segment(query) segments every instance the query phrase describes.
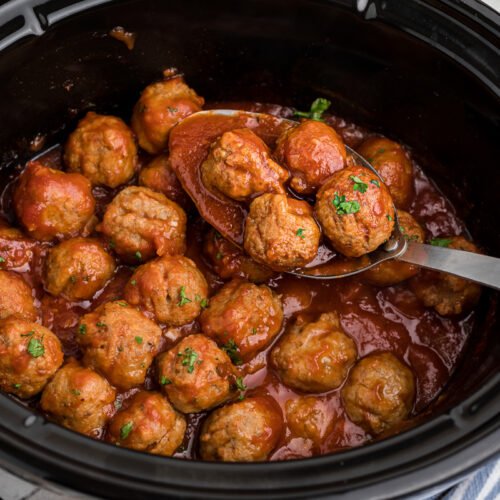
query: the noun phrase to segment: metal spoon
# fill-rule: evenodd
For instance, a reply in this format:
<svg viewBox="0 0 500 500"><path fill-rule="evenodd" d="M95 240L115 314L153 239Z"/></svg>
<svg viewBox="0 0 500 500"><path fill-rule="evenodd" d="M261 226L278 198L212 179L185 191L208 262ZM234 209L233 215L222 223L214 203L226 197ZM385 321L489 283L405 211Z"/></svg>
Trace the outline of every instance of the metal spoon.
<svg viewBox="0 0 500 500"><path fill-rule="evenodd" d="M307 268L288 272L293 275L315 279L335 279L354 275L362 272L378 264L392 259L430 269L440 271L461 277L495 289L500 290L500 259L480 254L442 247L412 242L407 241L400 228L396 207L394 207L395 213L395 223L393 232L389 240L383 245L366 256L370 261L367 265L352 271L336 274L308 274ZM269 115L259 113L244 111L221 109L202 111L195 114L212 114L228 116L234 116L238 114L244 114L259 119ZM369 169L383 181L379 174L370 163L350 147L346 146L347 152L361 165ZM271 115L282 122L295 125L300 122Z"/></svg>

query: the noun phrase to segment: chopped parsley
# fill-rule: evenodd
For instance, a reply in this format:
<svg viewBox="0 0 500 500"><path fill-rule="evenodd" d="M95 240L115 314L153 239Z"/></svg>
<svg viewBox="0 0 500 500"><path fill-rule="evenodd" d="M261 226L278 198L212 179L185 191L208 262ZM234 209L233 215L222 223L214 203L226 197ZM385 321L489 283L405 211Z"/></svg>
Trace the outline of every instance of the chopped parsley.
<svg viewBox="0 0 500 500"><path fill-rule="evenodd" d="M247 387L243 382L243 379L239 377L236 377L237 390L240 392L246 391Z"/></svg>
<svg viewBox="0 0 500 500"><path fill-rule="evenodd" d="M74 276L70 276L71 281L74 285L76 282L76 277Z"/></svg>
<svg viewBox="0 0 500 500"><path fill-rule="evenodd" d="M195 300L201 303L200 304L200 305L202 308L206 308L208 306L208 302L206 298L202 298L200 295L196 294L195 296Z"/></svg>
<svg viewBox="0 0 500 500"><path fill-rule="evenodd" d="M161 378L160 384L163 385L167 385L171 383L172 381L169 379L165 377L167 376L163 375Z"/></svg>
<svg viewBox="0 0 500 500"><path fill-rule="evenodd" d="M380 148L377 153L377 154L381 154L385 152L387 150L384 148Z"/></svg>
<svg viewBox="0 0 500 500"><path fill-rule="evenodd" d="M130 434L132 430L133 426L133 423L130 421L122 427L121 426L120 432L120 436L122 440L126 439Z"/></svg>
<svg viewBox="0 0 500 500"><path fill-rule="evenodd" d="M115 248L116 245L115 244L113 241L110 241L108 244L110 248Z"/></svg>
<svg viewBox="0 0 500 500"><path fill-rule="evenodd" d="M296 235L302 238L303 239L305 239L305 235L304 237L303 232L306 230L303 228L299 228L296 233Z"/></svg>
<svg viewBox="0 0 500 500"><path fill-rule="evenodd" d="M80 395L80 392L77 390L76 389L72 389L73 393L78 396Z"/></svg>
<svg viewBox="0 0 500 500"><path fill-rule="evenodd" d="M357 176L349 175L350 179L353 180L354 184L354 191L358 191L361 193L365 193L367 189L368 185L365 183Z"/></svg>
<svg viewBox="0 0 500 500"><path fill-rule="evenodd" d="M335 207L338 215L352 214L357 213L360 209L360 205L356 200L350 201L346 201L345 194L339 197L336 191L334 195L334 200L332 200L332 203Z"/></svg>
<svg viewBox="0 0 500 500"><path fill-rule="evenodd" d="M142 255L140 251L138 251L135 253L135 257L140 260L141 258L142 260Z"/></svg>
<svg viewBox="0 0 500 500"><path fill-rule="evenodd" d="M185 286L182 286L180 290L180 296L181 300L180 301L177 305L180 307L187 303L189 303L193 301L187 297L185 293Z"/></svg>
<svg viewBox="0 0 500 500"><path fill-rule="evenodd" d="M135 279L131 281L131 285L134 286L136 286L136 280Z"/></svg>
<svg viewBox="0 0 500 500"><path fill-rule="evenodd" d="M86 326L87 325L84 324L80 325L78 329L78 333L82 335L86 335Z"/></svg>
<svg viewBox="0 0 500 500"><path fill-rule="evenodd" d="M386 218L390 221L392 221L393 220L391 216L388 214L386 214Z"/></svg>
<svg viewBox="0 0 500 500"><path fill-rule="evenodd" d="M139 336L137 336L136 335L135 340L139 345L142 344L143 340L143 338Z"/></svg>
<svg viewBox="0 0 500 500"><path fill-rule="evenodd" d="M177 113L178 109L177 108L173 108L169 106L168 105L168 109L170 112Z"/></svg>
<svg viewBox="0 0 500 500"><path fill-rule="evenodd" d="M380 183L379 180L374 179L369 182L377 186L378 187L380 187Z"/></svg>
<svg viewBox="0 0 500 500"><path fill-rule="evenodd" d="M213 236L213 241L215 241L221 237L221 234L216 230L215 229Z"/></svg>
<svg viewBox="0 0 500 500"><path fill-rule="evenodd" d="M114 406L116 410L120 409L122 405L122 403L121 399L116 399L114 403Z"/></svg>
<svg viewBox="0 0 500 500"><path fill-rule="evenodd" d="M216 259L220 259L222 257L222 253L218 252L216 255Z"/></svg>
<svg viewBox="0 0 500 500"><path fill-rule="evenodd" d="M434 238L430 240L430 244L434 246L444 247L448 247L448 246L453 240L454 239L438 238Z"/></svg>
<svg viewBox="0 0 500 500"><path fill-rule="evenodd" d="M83 281L87 283L89 280L90 279L89 276L87 276L83 278Z"/></svg>
<svg viewBox="0 0 500 500"><path fill-rule="evenodd" d="M307 112L303 112L296 110L294 112L294 116L302 117L307 118L318 121L325 121L321 117L324 112L330 107L331 103L328 99L322 98L318 98L314 100L309 111Z"/></svg>
<svg viewBox="0 0 500 500"><path fill-rule="evenodd" d="M32 357L37 358L45 353L45 348L43 344L43 340L44 334L43 334L40 340L34 339L36 338L31 337L28 346L28 352Z"/></svg>
<svg viewBox="0 0 500 500"><path fill-rule="evenodd" d="M222 350L226 352L233 363L237 366L242 364L242 360L238 352L239 349L234 340L230 339L232 340L229 340L229 345L225 346L222 346Z"/></svg>
<svg viewBox="0 0 500 500"><path fill-rule="evenodd" d="M191 374L194 370L196 362L199 356L200 355L191 348L186 348L182 354L182 352L178 352L178 356L182 356L183 357L182 362L182 366L187 366L187 372ZM201 362L199 360L198 364Z"/></svg>
<svg viewBox="0 0 500 500"><path fill-rule="evenodd" d="M22 384L21 383L17 383L12 386L14 389L18 389L20 388Z"/></svg>
<svg viewBox="0 0 500 500"><path fill-rule="evenodd" d="M2 257L0 257L0 263L4 263L5 261L6 260Z"/></svg>
<svg viewBox="0 0 500 500"><path fill-rule="evenodd" d="M104 323L99 321L99 322L96 323L96 327L97 326L107 327L108 326Z"/></svg>
<svg viewBox="0 0 500 500"><path fill-rule="evenodd" d="M118 301L115 303L121 306L125 306L123 307L127 306L127 303L125 302L118 302Z"/></svg>
<svg viewBox="0 0 500 500"><path fill-rule="evenodd" d="M255 327L254 329L253 327L252 332L253 335L257 333L257 329Z"/></svg>
<svg viewBox="0 0 500 500"><path fill-rule="evenodd" d="M33 335L34 335L35 332L33 331L31 331L25 334L21 334L21 337L29 337Z"/></svg>

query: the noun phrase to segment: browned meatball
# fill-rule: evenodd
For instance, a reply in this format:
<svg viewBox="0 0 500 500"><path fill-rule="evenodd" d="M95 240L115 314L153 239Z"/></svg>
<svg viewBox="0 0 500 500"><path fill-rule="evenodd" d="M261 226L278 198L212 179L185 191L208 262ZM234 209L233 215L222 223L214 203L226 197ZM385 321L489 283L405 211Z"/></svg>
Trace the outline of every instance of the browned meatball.
<svg viewBox="0 0 500 500"><path fill-rule="evenodd" d="M184 417L175 411L162 394L140 391L133 396L129 406L116 414L111 421L108 429L107 440L112 443L129 448L155 454L169 456L173 454L182 443L186 428L186 423Z"/></svg>
<svg viewBox="0 0 500 500"><path fill-rule="evenodd" d="M131 305L138 306L154 314L156 321L171 326L179 326L189 323L198 317L203 307L206 307L208 294L208 285L202 273L191 259L181 256L171 256L167 255L156 259L141 266L136 270L127 284L124 293L124 297Z"/></svg>
<svg viewBox="0 0 500 500"><path fill-rule="evenodd" d="M128 389L143 383L148 369L154 357L157 353L162 330L152 321L123 301L107 302L81 318L76 339L83 352L83 364L92 368L103 374L113 385L124 389Z"/></svg>
<svg viewBox="0 0 500 500"><path fill-rule="evenodd" d="M320 231L312 215L312 209L307 202L293 199L281 194L264 194L253 201L250 206L250 211L246 220L244 239L244 248L254 260L277 271L289 270L302 267L314 259L319 248Z"/></svg>
<svg viewBox="0 0 500 500"><path fill-rule="evenodd" d="M0 268L5 269L11 269L20 268L31 261L34 255L35 248L38 244L35 240L28 238L17 228L11 227L4 221L0 218Z"/></svg>
<svg viewBox="0 0 500 500"><path fill-rule="evenodd" d="M125 261L140 263L152 258L156 254L161 256L167 254L171 255L184 254L186 247L185 235L187 218L182 208L162 194L143 187L132 186L126 188L116 195L107 208L101 223L97 226L97 230L102 232L112 240L111 246Z"/></svg>
<svg viewBox="0 0 500 500"><path fill-rule="evenodd" d="M359 257L372 251L390 238L394 225L394 206L388 189L370 169L355 165L344 169L332 175L326 183L318 190L315 208L316 216L322 226L324 233L330 240L334 248L339 252L348 257Z"/></svg>
<svg viewBox="0 0 500 500"><path fill-rule="evenodd" d="M240 201L249 201L257 195L268 192L277 193L284 193L283 183L288 179L288 172L270 158L270 151L266 144L251 130L245 128L226 132L212 144L208 157L201 165L201 175L202 181L207 188L216 194L222 194L230 198Z"/></svg>
<svg viewBox="0 0 500 500"><path fill-rule="evenodd" d="M107 282L113 275L116 266L113 258L108 254L99 240L95 239L78 237L61 243L50 250L44 264L44 284L47 291L53 295L61 295L69 301L78 301L92 298L96 292L103 288Z"/></svg>
<svg viewBox="0 0 500 500"><path fill-rule="evenodd" d="M225 406L212 412L202 426L200 441L200 449L201 457L205 460L235 462L233 461L249 462L262 461L266 460L275 447L282 433L283 422L281 413L274 403L267 398L261 397L253 397Z"/></svg>
<svg viewBox="0 0 500 500"><path fill-rule="evenodd" d="M353 340L346 335L340 324L337 312L323 313L315 322L309 322L304 318L299 316L296 322L273 349L271 356L272 362L286 385L307 392L322 392L335 389L343 383L351 366L355 363L357 356L357 349Z"/></svg>
<svg viewBox="0 0 500 500"><path fill-rule="evenodd" d="M158 380L169 399L176 408L185 413L196 413L216 407L235 396L238 388L243 389L242 383L227 354L216 345L214 341L201 334L193 334L185 338L178 344L158 358Z"/></svg>
<svg viewBox="0 0 500 500"><path fill-rule="evenodd" d="M481 294L481 286L465 279L446 273L422 269L418 276L415 276L410 282L410 287L417 297L428 307L433 307L440 315L445 316L456 315L461 314L464 310L468 310L475 306L478 302ZM450 248L460 250L476 253L480 253L479 249L471 242L460 236L454 236L447 238L438 238L431 241L432 244L436 244Z"/></svg>
<svg viewBox="0 0 500 500"><path fill-rule="evenodd" d="M114 188L129 181L134 175L137 165L137 149L133 133L121 119L113 116L105 116L89 111L86 116L80 120L76 129L69 137L65 146L64 161L69 171L83 174L95 185L102 185Z"/></svg>
<svg viewBox="0 0 500 500"><path fill-rule="evenodd" d="M29 321L36 321L38 314L35 305L31 287L25 282L21 276L13 272L0 270L0 320L11 315L15 315Z"/></svg>
<svg viewBox="0 0 500 500"><path fill-rule="evenodd" d="M139 185L146 187L163 194L173 201L180 205L183 209L188 210L192 207L192 203L187 193L185 192L171 167L166 154L163 154L156 157L141 170L139 174Z"/></svg>
<svg viewBox="0 0 500 500"><path fill-rule="evenodd" d="M260 283L266 281L272 277L275 273L268 268L257 263L241 250L226 239L222 235L212 228L205 236L203 249L204 253L208 258L214 270L222 279L243 278L256 283Z"/></svg>
<svg viewBox="0 0 500 500"><path fill-rule="evenodd" d="M342 389L342 395L346 411L351 420L369 432L378 434L392 427L407 418L412 408L415 394L415 386L413 373L407 366L402 364L392 353L385 353L369 355L358 362L350 373L348 380Z"/></svg>
<svg viewBox="0 0 500 500"><path fill-rule="evenodd" d="M414 190L413 185L413 170L410 162L400 145L384 137L371 137L364 142L358 149L358 153L371 163L380 175L388 187L395 204L399 208L406 208L410 205Z"/></svg>
<svg viewBox="0 0 500 500"><path fill-rule="evenodd" d="M63 354L59 339L48 329L40 325L14 316L0 320L0 387L6 392L12 393L22 398L28 398L39 393L61 365L63 361Z"/></svg>
<svg viewBox="0 0 500 500"><path fill-rule="evenodd" d="M196 92L186 85L181 75L179 75L150 85L145 88L139 100L134 107L131 123L132 128L136 135L140 146L151 154L158 154L166 147L170 130L176 123L193 113L200 111L204 103L204 99L196 94Z"/></svg>
<svg viewBox="0 0 500 500"><path fill-rule="evenodd" d="M50 241L54 239L63 239L81 234L89 234L94 218L95 201L91 192L91 183L82 175L73 173L69 174L43 166L39 161L29 162L25 170L19 177L13 196L13 204L17 217L28 233L33 237L42 241Z"/></svg>
<svg viewBox="0 0 500 500"><path fill-rule="evenodd" d="M295 436L311 440L316 447L321 444L325 438L333 428L334 421L333 416L326 403L319 398L311 396L288 400L285 405L287 424L291 431Z"/></svg>
<svg viewBox="0 0 500 500"><path fill-rule="evenodd" d="M91 369L83 367L72 358L68 363L58 370L54 377L46 386L41 396L40 405L43 411L47 412L52 420L72 430L97 437L102 427L104 427L109 419L111 410L111 405L115 399L115 391L107 380Z"/></svg>
<svg viewBox="0 0 500 500"><path fill-rule="evenodd" d="M362 274L364 280L369 283L378 286L387 286L402 282L416 275L419 271L419 267L414 265L408 264L394 260L390 260L377 265L369 269ZM423 229L410 214L402 210L398 210L398 214L400 229L407 240L412 242L423 243L425 239L425 233Z"/></svg>
<svg viewBox="0 0 500 500"><path fill-rule="evenodd" d="M292 174L290 186L299 193L313 193L334 173L344 168L346 161L346 149L340 137L334 129L322 122L315 120L306 120L300 124L285 131L278 139L275 153L278 161L287 166Z"/></svg>
<svg viewBox="0 0 500 500"><path fill-rule="evenodd" d="M233 360L253 354L265 347L279 333L283 320L283 312L280 297L264 284L259 286L241 279L235 279L228 283L215 295L211 298L208 308L203 311L200 317L202 331L209 336L214 338L222 345L232 353Z"/></svg>

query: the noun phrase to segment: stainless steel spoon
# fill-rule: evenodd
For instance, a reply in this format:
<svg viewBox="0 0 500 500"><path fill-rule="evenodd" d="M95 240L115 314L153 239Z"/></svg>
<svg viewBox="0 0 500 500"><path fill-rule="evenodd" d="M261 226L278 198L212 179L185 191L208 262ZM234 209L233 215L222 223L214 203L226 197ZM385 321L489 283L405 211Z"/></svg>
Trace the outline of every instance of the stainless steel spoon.
<svg viewBox="0 0 500 500"><path fill-rule="evenodd" d="M355 275L383 262L393 259L422 267L455 275L495 289L500 290L500 258L491 257L480 254L425 244L410 242L405 238L400 228L396 207L395 212L395 224L393 232L389 240L383 245L367 255L369 261L367 265L353 271L337 274L307 274L307 268L288 272L293 275L315 279L335 279ZM268 116L261 113L225 109L219 110L202 111L196 114L207 113L228 116L244 113L251 117L257 118ZM346 146L347 152L361 165L369 169L383 181L379 174L370 163L350 147ZM285 118L275 117L282 121L294 125L299 123Z"/></svg>

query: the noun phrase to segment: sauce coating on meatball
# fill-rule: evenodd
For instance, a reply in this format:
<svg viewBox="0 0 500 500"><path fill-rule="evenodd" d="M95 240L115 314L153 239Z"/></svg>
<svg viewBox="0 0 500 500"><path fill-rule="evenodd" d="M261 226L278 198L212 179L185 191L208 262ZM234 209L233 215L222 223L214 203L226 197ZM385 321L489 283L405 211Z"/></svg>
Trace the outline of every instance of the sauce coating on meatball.
<svg viewBox="0 0 500 500"><path fill-rule="evenodd" d="M181 256L170 256L166 255L149 262L139 267L128 282L124 291L124 297L131 305L138 306L154 314L155 320L168 326L179 326L189 323L198 317L203 307L207 306L208 290L208 285L204 276L191 259Z"/></svg>
<svg viewBox="0 0 500 500"><path fill-rule="evenodd" d="M244 248L254 260L277 271L291 270L302 267L314 259L318 251L320 236L320 231L313 217L313 210L307 202L291 198L281 194L264 194L255 199L250 206L250 211L246 220L244 239Z"/></svg>
<svg viewBox="0 0 500 500"><path fill-rule="evenodd" d="M166 456L172 455L181 444L183 440L186 428L186 423L184 417L175 411L165 397L158 393L140 391L133 396L128 406L117 413L112 419L109 426L106 439L111 443L133 449Z"/></svg>
<svg viewBox="0 0 500 500"><path fill-rule="evenodd" d="M272 361L280 376L288 386L307 392L323 392L335 389L343 383L351 366L355 363L357 356L357 349L353 340L346 335L340 324L337 312L323 313L315 322L309 322L304 318L299 316L296 322L273 349L271 356Z"/></svg>
<svg viewBox="0 0 500 500"><path fill-rule="evenodd" d="M283 422L281 413L270 398L260 397L253 397L223 407L212 412L203 425L200 438L200 454L204 460L236 462L234 461L253 462L265 460L276 446L282 432Z"/></svg>
<svg viewBox="0 0 500 500"><path fill-rule="evenodd" d="M0 320L12 315L20 317L29 321L34 321L38 318L38 313L35 305L31 287L27 284L21 276L14 272L0 270Z"/></svg>
<svg viewBox="0 0 500 500"><path fill-rule="evenodd" d="M30 262L35 254L35 250L38 244L35 240L28 238L17 228L11 227L4 221L0 219L0 269L11 269L20 268Z"/></svg>
<svg viewBox="0 0 500 500"><path fill-rule="evenodd" d="M290 187L298 193L309 194L313 193L334 173L344 168L346 161L346 149L341 138L333 128L318 120L306 120L300 124L287 130L278 138L275 153L277 160L287 167L291 173Z"/></svg>
<svg viewBox="0 0 500 500"><path fill-rule="evenodd" d="M390 238L394 225L394 206L388 189L373 172L366 168L355 165L344 169L332 175L324 185L318 190L315 211L316 216L322 226L324 234L328 237L333 247L339 252L348 257L359 257L372 251Z"/></svg>
<svg viewBox="0 0 500 500"><path fill-rule="evenodd" d="M241 361L240 357L250 356L267 346L280 331L283 319L283 312L280 298L266 285L257 285L241 279L235 279L225 285L210 299L209 306L201 313L200 320L202 331L207 335L216 339L218 343L231 351L235 360Z"/></svg>
<svg viewBox="0 0 500 500"><path fill-rule="evenodd" d="M65 146L64 161L69 172L81 173L95 185L101 185L114 188L129 181L135 173L137 166L137 149L133 133L121 119L113 116L100 115L94 112L88 112L86 116L80 120L75 130L69 137Z"/></svg>
<svg viewBox="0 0 500 500"><path fill-rule="evenodd" d="M327 405L322 399L311 396L288 400L285 405L287 423L294 435L311 441L314 446L319 446L332 429L334 424L331 413Z"/></svg>
<svg viewBox="0 0 500 500"><path fill-rule="evenodd" d="M13 196L13 206L19 220L30 236L42 241L60 240L70 237L89 234L94 217L95 201L91 192L91 182L82 175L73 173L66 173L43 166L39 161L29 162L24 171L19 177Z"/></svg>
<svg viewBox="0 0 500 500"><path fill-rule="evenodd" d="M22 398L29 398L39 393L62 364L63 360L63 353L59 339L48 329L40 325L14 316L0 320L0 387L6 392L12 393Z"/></svg>
<svg viewBox="0 0 500 500"><path fill-rule="evenodd" d="M184 254L186 247L185 235L187 218L183 209L164 195L144 187L130 186L118 193L107 208L102 221L96 228L112 240L111 246L125 261L133 263L141 263L157 255L168 255Z"/></svg>
<svg viewBox="0 0 500 500"><path fill-rule="evenodd" d="M201 177L204 184L208 189L217 195L222 194L232 199L240 201L249 201L256 196L267 192L278 193L284 193L283 183L288 179L289 173L270 158L270 150L261 138L247 128L226 132L212 144L208 157L201 165Z"/></svg>

